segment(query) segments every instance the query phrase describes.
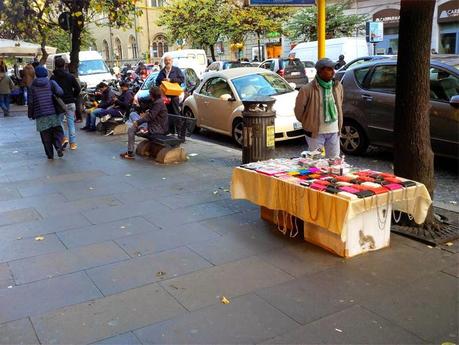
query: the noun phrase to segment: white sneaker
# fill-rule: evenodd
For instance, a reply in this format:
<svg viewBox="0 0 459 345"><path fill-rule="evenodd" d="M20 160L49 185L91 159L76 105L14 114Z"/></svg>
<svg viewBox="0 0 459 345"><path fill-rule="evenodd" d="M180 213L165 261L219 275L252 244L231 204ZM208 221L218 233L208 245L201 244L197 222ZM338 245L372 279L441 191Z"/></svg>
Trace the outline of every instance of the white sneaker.
<svg viewBox="0 0 459 345"><path fill-rule="evenodd" d="M100 121L103 123L107 122L111 117L111 116L107 114L107 115L101 117Z"/></svg>
<svg viewBox="0 0 459 345"><path fill-rule="evenodd" d="M111 130L105 134L105 136L109 136L114 134L114 130Z"/></svg>

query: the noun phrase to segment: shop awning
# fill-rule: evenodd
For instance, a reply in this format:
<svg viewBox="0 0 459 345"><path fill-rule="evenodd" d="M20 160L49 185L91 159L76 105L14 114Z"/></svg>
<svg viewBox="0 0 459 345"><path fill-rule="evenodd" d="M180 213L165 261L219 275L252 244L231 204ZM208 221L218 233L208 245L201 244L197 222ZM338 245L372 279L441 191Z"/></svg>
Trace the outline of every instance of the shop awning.
<svg viewBox="0 0 459 345"><path fill-rule="evenodd" d="M34 56L41 55L41 48L39 44L32 43L28 42L11 40L5 39L0 39L0 56L10 56L15 57L30 56ZM57 48L47 46L46 49L48 54L52 54L56 53Z"/></svg>

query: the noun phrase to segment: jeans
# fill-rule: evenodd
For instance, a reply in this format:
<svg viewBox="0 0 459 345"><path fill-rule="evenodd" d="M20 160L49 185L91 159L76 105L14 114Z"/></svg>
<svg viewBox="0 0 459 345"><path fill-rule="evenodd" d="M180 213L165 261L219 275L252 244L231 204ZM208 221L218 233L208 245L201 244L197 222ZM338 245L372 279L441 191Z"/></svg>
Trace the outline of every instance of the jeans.
<svg viewBox="0 0 459 345"><path fill-rule="evenodd" d="M4 116L8 116L9 114L10 96L9 94L0 94L0 109L2 109L4 113Z"/></svg>
<svg viewBox="0 0 459 345"><path fill-rule="evenodd" d="M66 104L66 113L60 114L61 121L61 125L64 130L64 135L69 138L69 141L71 144L76 142L75 120L75 111L76 107L75 103L68 103L70 104ZM66 117L67 121L67 130L64 126L64 117Z"/></svg>
<svg viewBox="0 0 459 345"><path fill-rule="evenodd" d="M91 128L95 129L96 125L96 118L99 117L103 116L103 111L104 113L106 109L98 108L96 109L90 113L90 115L86 117L86 126Z"/></svg>
<svg viewBox="0 0 459 345"><path fill-rule="evenodd" d="M335 133L328 133L320 134L315 138L310 137L306 135L306 139L308 146L308 151L322 150L320 149L325 148L325 153L327 158L334 158L340 155L340 137L339 132Z"/></svg>
<svg viewBox="0 0 459 345"><path fill-rule="evenodd" d="M139 114L135 112L131 112L129 116L129 120L127 121L128 129L128 152L132 152L134 151L135 141L135 136L138 129L133 127L133 122L136 121L141 118ZM145 123L138 127L142 127L146 128L147 124Z"/></svg>

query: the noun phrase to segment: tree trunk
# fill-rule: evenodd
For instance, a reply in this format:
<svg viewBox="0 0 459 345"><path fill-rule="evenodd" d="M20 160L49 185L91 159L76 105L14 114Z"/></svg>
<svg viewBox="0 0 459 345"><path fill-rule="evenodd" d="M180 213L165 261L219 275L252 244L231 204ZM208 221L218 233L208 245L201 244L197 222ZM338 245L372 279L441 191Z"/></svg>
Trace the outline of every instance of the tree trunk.
<svg viewBox="0 0 459 345"><path fill-rule="evenodd" d="M434 172L433 155L430 138L430 89L429 80L430 52L432 25L435 0L401 0L398 52L396 94L394 126L394 166L395 174L407 178L423 183L427 188L432 198L434 189ZM433 225L434 221L432 207L423 226Z"/></svg>
<svg viewBox="0 0 459 345"><path fill-rule="evenodd" d="M46 65L46 61L48 57L49 54L48 53L46 50L46 44L44 40L42 40L41 45L41 50L42 54L41 58L39 62L42 65Z"/></svg>
<svg viewBox="0 0 459 345"><path fill-rule="evenodd" d="M263 61L264 60L261 55L261 47L260 38L260 34L261 33L257 32L257 37L258 53L258 59L259 61Z"/></svg>
<svg viewBox="0 0 459 345"><path fill-rule="evenodd" d="M209 48L211 53L211 56L214 63L216 60L215 53L214 44L209 44Z"/></svg>
<svg viewBox="0 0 459 345"><path fill-rule="evenodd" d="M77 70L78 72L79 60L79 54L81 47L81 35L82 31L81 26L77 25L73 25L72 28L72 34L71 36L72 40L70 56L69 72L73 74L77 77L78 75Z"/></svg>

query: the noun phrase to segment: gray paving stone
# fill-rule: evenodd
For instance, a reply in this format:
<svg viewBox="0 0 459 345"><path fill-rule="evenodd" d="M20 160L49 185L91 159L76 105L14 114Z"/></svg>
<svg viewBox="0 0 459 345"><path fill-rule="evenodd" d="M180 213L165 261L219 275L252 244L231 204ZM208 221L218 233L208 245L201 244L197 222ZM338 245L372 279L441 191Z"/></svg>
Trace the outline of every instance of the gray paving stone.
<svg viewBox="0 0 459 345"><path fill-rule="evenodd" d="M102 242L118 239L135 234L154 232L158 230L154 225L139 217L135 217L108 223L104 223L66 231L60 232L57 235L68 248L72 248Z"/></svg>
<svg viewBox="0 0 459 345"><path fill-rule="evenodd" d="M155 210L145 215L145 218L157 226L165 228L193 222L196 222L207 219L216 218L238 212L220 205L217 202L207 203L181 208L179 213L175 210L168 209L163 211Z"/></svg>
<svg viewBox="0 0 459 345"><path fill-rule="evenodd" d="M364 306L385 318L392 321L406 329L414 333L426 341L433 343L437 343L450 342L457 343L458 339L458 311L457 306L458 300L458 279L443 273L435 273L404 287L393 294L388 294L380 299L364 302ZM422 270L422 261L420 267Z"/></svg>
<svg viewBox="0 0 459 345"><path fill-rule="evenodd" d="M115 181L112 179L114 181L103 181L105 182L97 181L93 182L89 181L84 184L86 188L83 188L75 190L74 188L61 191L61 194L65 196L68 200L72 201L80 199L91 198L98 196L104 196L125 191L130 191L133 189L132 185L125 182L119 181ZM104 179L108 179L106 176Z"/></svg>
<svg viewBox="0 0 459 345"><path fill-rule="evenodd" d="M224 199L229 199L231 194L220 189L213 188L212 189L210 185L207 190L189 193L184 193L170 194L162 198L161 199L161 203L173 209L177 209L189 206L213 202Z"/></svg>
<svg viewBox="0 0 459 345"><path fill-rule="evenodd" d="M211 265L201 257L184 247L175 249L157 254L138 257L129 260L91 269L87 271L88 274L105 296L151 283L168 279L205 268L211 267Z"/></svg>
<svg viewBox="0 0 459 345"><path fill-rule="evenodd" d="M206 241L194 243L188 246L212 263L218 265L228 262L237 260L266 252L276 251L288 242L286 237L271 229L265 229L261 228L257 229L245 225L240 227L237 231L230 232L220 237Z"/></svg>
<svg viewBox="0 0 459 345"><path fill-rule="evenodd" d="M40 341L44 344L83 344L90 343L120 334L171 318L185 312L184 308L179 304L157 284L151 284L146 286L89 302L62 308L46 314L32 318L32 322L35 327Z"/></svg>
<svg viewBox="0 0 459 345"><path fill-rule="evenodd" d="M356 270L347 269L345 266L341 265L321 272L304 276L291 281L258 291L257 294L274 306L300 323L305 324L345 309L353 305L372 299L378 299L385 295L392 293L397 292L398 288L390 283L382 282L371 276ZM305 265L309 264L305 261Z"/></svg>
<svg viewBox="0 0 459 345"><path fill-rule="evenodd" d="M10 187L0 187L0 201L6 201L14 199L20 198L21 196L17 190L16 188Z"/></svg>
<svg viewBox="0 0 459 345"><path fill-rule="evenodd" d="M280 312L258 297L252 294L232 299L230 304L226 305L220 304L201 309L182 316L134 331L143 344L250 344L261 341L286 332L298 327L297 323Z"/></svg>
<svg viewBox="0 0 459 345"><path fill-rule="evenodd" d="M55 234L47 234L41 242L32 237L19 240L10 240L0 241L0 262L5 262L49 253L65 249L64 245L58 239Z"/></svg>
<svg viewBox="0 0 459 345"><path fill-rule="evenodd" d="M42 314L57 308L86 301L97 298L102 296L95 286L83 272L73 274L40 281L11 288L0 289L0 323L14 320L30 316Z"/></svg>
<svg viewBox="0 0 459 345"><path fill-rule="evenodd" d="M109 208L122 205L122 202L113 196L96 196L90 198L75 200L77 201L72 201L50 206L49 205L37 206L36 208L40 213L44 217L50 217L58 214L61 216L68 215L76 213L81 213L85 211L91 210L96 213L100 211L105 208Z"/></svg>
<svg viewBox="0 0 459 345"><path fill-rule="evenodd" d="M331 254L327 251L319 247L304 242L291 246L287 246L284 248L259 255L260 258L296 277L300 277L307 274L312 274L329 268L339 264L343 261L343 259Z"/></svg>
<svg viewBox="0 0 459 345"><path fill-rule="evenodd" d="M220 235L206 228L204 228L195 223L184 226L172 227L169 229L165 229L158 231L152 231L125 237L115 240L132 257L160 252L162 251L179 247L192 243L220 237Z"/></svg>
<svg viewBox="0 0 459 345"><path fill-rule="evenodd" d="M292 279L291 276L257 258L250 258L214 267L169 280L161 283L167 290L189 310L195 310L199 308L220 302L221 296L234 297L246 294L256 290L275 285Z"/></svg>
<svg viewBox="0 0 459 345"><path fill-rule="evenodd" d="M0 201L0 209L4 211L19 209L30 207L34 207L38 206L49 205L53 206L66 201L63 195L57 194L50 194L48 195L38 196L23 198L16 199L4 201Z"/></svg>
<svg viewBox="0 0 459 345"><path fill-rule="evenodd" d="M136 337L133 333L129 332L113 337L107 338L103 340L102 340L92 344L94 345L142 345L141 343Z"/></svg>
<svg viewBox="0 0 459 345"><path fill-rule="evenodd" d="M234 213L229 215L211 219L201 221L199 224L203 225L223 235L229 232L233 232L240 227L246 225L251 225L256 226L265 227L266 223L260 217L259 210L251 210L253 211Z"/></svg>
<svg viewBox="0 0 459 345"><path fill-rule="evenodd" d="M158 214L158 215L170 212L170 209L165 206L161 205L158 201L154 200L150 200L148 201L117 206L101 209L85 211L81 213L93 224L105 223L127 218L145 215L152 213Z"/></svg>
<svg viewBox="0 0 459 345"><path fill-rule="evenodd" d="M5 263L1 263L0 266L0 289L3 288L14 285L14 282L13 277L11 273L7 264Z"/></svg>
<svg viewBox="0 0 459 345"><path fill-rule="evenodd" d="M347 309L298 328L284 335L275 338L266 343L273 344L419 344L423 343L422 339L407 331L401 327L359 306L354 306Z"/></svg>
<svg viewBox="0 0 459 345"><path fill-rule="evenodd" d="M3 240L15 240L20 237L25 238L67 230L69 229L82 227L90 225L89 221L86 218L79 214L73 213L75 214L68 214L64 216L61 214L31 222L24 223L0 227L1 236Z"/></svg>
<svg viewBox="0 0 459 345"><path fill-rule="evenodd" d="M19 209L7 211L0 212L0 226L14 224L24 222L31 222L29 221L37 220L41 218L40 214L33 208L23 208Z"/></svg>
<svg viewBox="0 0 459 345"><path fill-rule="evenodd" d="M9 266L14 276L15 281L17 285L79 271L123 260L130 258L122 249L113 242L105 242L76 248L33 257L9 262Z"/></svg>
<svg viewBox="0 0 459 345"><path fill-rule="evenodd" d="M29 319L25 317L25 319L18 320L5 323L0 326L0 344L5 345L13 345L11 344L20 345L25 345L40 344L36 336L35 332Z"/></svg>

